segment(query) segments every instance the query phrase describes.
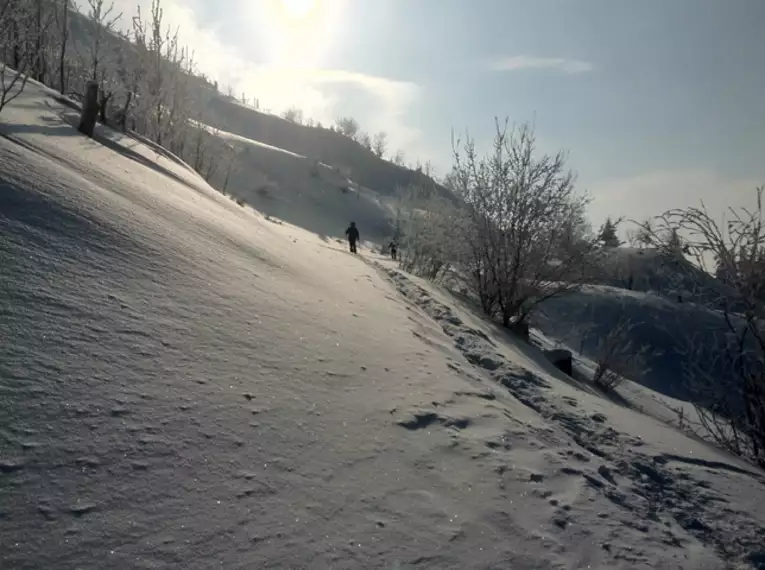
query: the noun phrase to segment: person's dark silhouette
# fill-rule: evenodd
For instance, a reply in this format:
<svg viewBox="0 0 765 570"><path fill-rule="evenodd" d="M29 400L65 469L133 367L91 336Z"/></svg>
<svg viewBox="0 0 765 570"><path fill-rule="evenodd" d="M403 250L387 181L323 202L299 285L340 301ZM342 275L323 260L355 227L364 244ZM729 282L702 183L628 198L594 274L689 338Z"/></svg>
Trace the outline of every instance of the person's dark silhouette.
<svg viewBox="0 0 765 570"><path fill-rule="evenodd" d="M348 238L350 250L351 253L357 253L357 243L360 239L360 235L359 231L356 226L355 222L352 222L345 232L345 233Z"/></svg>
<svg viewBox="0 0 765 570"><path fill-rule="evenodd" d="M392 240L389 246L390 250L391 257L394 262L397 258L397 254L398 246L396 239Z"/></svg>

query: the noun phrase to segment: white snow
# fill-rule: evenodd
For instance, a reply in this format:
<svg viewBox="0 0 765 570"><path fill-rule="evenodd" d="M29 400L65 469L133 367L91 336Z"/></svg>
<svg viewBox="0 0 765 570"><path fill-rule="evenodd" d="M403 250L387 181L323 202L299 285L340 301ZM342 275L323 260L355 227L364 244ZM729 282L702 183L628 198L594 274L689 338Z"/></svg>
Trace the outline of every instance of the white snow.
<svg viewBox="0 0 765 570"><path fill-rule="evenodd" d="M368 251L353 257L341 245L286 224L274 224L214 191L184 165L132 138L100 128L96 141L79 136L71 125L76 114L33 83L0 117L0 310L0 568L511 568L515 569L642 568L762 568L765 563L765 474L647 415L617 405L558 372L539 353L474 315L446 292L400 271Z"/></svg>

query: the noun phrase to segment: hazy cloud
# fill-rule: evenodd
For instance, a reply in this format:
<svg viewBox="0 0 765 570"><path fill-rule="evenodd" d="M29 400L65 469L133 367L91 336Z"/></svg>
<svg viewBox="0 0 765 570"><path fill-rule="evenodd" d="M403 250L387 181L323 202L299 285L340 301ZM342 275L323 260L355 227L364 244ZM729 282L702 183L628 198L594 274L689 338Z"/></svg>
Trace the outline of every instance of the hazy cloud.
<svg viewBox="0 0 765 570"><path fill-rule="evenodd" d="M718 171L701 169L659 170L628 177L603 180L588 188L594 199L592 211L594 218L599 221L608 216L616 217L622 215L639 221L648 217L660 214L669 209L693 206L700 206L703 201L708 210L716 216L722 217L727 207L750 207L755 205L755 188L762 183L762 179L736 178L727 177Z"/></svg>
<svg viewBox="0 0 765 570"><path fill-rule="evenodd" d="M505 72L528 70L532 69L557 71L569 74L577 74L593 71L593 64L585 61L560 58L546 58L521 55L495 59L489 62L489 68L494 71Z"/></svg>

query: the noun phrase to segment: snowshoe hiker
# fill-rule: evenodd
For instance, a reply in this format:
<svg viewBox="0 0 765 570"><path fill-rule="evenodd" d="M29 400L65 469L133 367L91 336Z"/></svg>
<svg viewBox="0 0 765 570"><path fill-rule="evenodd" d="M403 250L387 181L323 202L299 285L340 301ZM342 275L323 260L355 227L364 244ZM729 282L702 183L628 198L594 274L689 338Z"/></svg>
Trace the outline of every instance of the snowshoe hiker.
<svg viewBox="0 0 765 570"><path fill-rule="evenodd" d="M395 261L397 259L397 255L398 245L396 240L395 239L390 242L389 246L391 258Z"/></svg>
<svg viewBox="0 0 765 570"><path fill-rule="evenodd" d="M345 233L348 239L350 250L350 252L355 254L359 252L357 252L357 243L360 238L360 234L356 226L355 222L351 222L349 227L346 229Z"/></svg>

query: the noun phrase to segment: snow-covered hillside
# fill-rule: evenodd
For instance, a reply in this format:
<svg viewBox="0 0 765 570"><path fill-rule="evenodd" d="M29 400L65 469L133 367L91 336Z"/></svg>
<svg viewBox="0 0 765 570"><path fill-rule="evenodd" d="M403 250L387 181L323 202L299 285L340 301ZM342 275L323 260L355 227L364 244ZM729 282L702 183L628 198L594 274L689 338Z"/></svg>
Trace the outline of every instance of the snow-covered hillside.
<svg viewBox="0 0 765 570"><path fill-rule="evenodd" d="M223 131L216 133L237 149L235 161L229 177L227 192L244 200L264 214L281 219L327 238L341 236L350 221L355 221L361 229L364 238L382 241L392 234L392 211L388 204L391 198L382 196L371 190L359 186L336 168L302 155Z"/></svg>
<svg viewBox="0 0 765 570"><path fill-rule="evenodd" d="M77 135L72 111L35 85L0 115L0 315L0 568L319 568L708 569L765 567L765 474L650 417L612 403L558 372L534 350L488 325L442 291L403 273L367 251L352 257L341 245L287 224L276 224L214 191L184 165L134 139L101 128L95 141Z"/></svg>

